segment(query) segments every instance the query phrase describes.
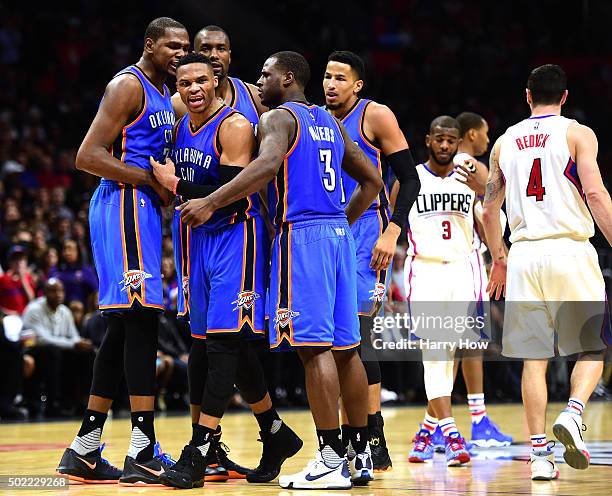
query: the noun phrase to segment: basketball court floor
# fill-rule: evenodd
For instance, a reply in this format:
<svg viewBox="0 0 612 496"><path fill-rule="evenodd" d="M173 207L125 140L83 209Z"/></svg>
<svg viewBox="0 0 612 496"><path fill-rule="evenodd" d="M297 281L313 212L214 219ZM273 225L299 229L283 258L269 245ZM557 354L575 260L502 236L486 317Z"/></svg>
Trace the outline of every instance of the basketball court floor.
<svg viewBox="0 0 612 496"><path fill-rule="evenodd" d="M586 471L573 470L562 462L563 447L556 447L561 475L559 481L531 482L530 477L528 437L522 405L487 405L489 416L515 438L515 444L508 448L474 450L471 465L464 467L447 468L443 454L437 454L432 464L411 464L406 461L412 437L423 414L421 407L384 408L386 434L394 465L392 471L377 475L377 479L367 487L351 489L353 493L361 495L387 495L405 493L423 495L583 495L594 496L612 494L612 402L593 402L587 406L584 417L588 430L583 434L591 453L592 466ZM80 425L77 421L0 425L0 495L55 494L85 495L130 494L167 494L165 488L135 488L112 485L72 485L68 488L48 489L38 488L30 491L9 489L6 476L24 475L41 477L53 475L64 448L70 443ZM243 465L257 466L261 452L256 423L250 413L227 414L223 421L223 440L231 449L230 458ZM267 484L249 484L241 479L222 483L207 483L203 489L195 489L185 494L198 493L244 495L288 495L300 493L314 496L320 494L333 495L339 491L290 491L281 489L276 482ZM314 455L315 443L312 420L308 411L282 411L281 416L306 442L298 455L284 463L283 474L301 470ZM183 417L157 417L156 433L163 449L177 458L191 434L190 418ZM121 468L129 442L131 421L122 418L107 422L103 436L106 446L102 455ZM457 404L455 415L463 435L469 439L469 411ZM550 425L564 404L550 404L548 412L548 434L552 435Z"/></svg>

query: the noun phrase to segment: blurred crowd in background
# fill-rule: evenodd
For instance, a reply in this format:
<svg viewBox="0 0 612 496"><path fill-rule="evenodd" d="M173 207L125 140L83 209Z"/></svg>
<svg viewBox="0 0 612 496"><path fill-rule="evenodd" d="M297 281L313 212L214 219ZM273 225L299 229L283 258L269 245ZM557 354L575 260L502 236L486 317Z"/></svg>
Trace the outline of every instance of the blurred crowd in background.
<svg viewBox="0 0 612 496"><path fill-rule="evenodd" d="M291 49L304 53L311 64L312 78L305 94L315 103L323 103L321 80L328 53L336 49L351 49L364 57L368 71L363 95L392 107L417 159L427 160L424 140L431 120L439 114L455 115L466 110L482 114L489 123L492 142L510 125L528 115L523 93L527 76L532 67L548 62L559 63L569 75L569 97L564 113L592 127L600 138L599 164L609 190L612 166L612 146L607 139L611 125L605 110L612 105L612 40L607 34L606 20L612 18L612 4L601 1L571 1L560 9L555 1L514 1L512 10L491 2L396 0L378 0L362 4L339 1L333 4L301 0L291 2L261 0L256 6L241 2L207 8L179 0L170 8L160 1L135 1L128 12L112 1L43 6L31 11L0 2L0 148L0 317L0 361L7 371L0 380L0 418L79 415L85 406L95 351L104 333L105 323L97 307L97 278L90 250L88 204L99 179L74 169L75 155L109 79L122 68L139 60L146 23L162 14L183 21L192 35L210 22L227 28L232 42L232 74L255 83L264 59L276 50ZM186 363L190 340L188 331L176 318L176 279L167 211L162 269L167 308L161 321L158 366L158 410L186 411ZM302 370L294 354L276 354L265 361L274 400L281 406L305 405ZM424 402L420 363L383 363L384 401ZM490 400L512 401L520 398L520 363L486 363L486 389ZM399 246L394 265L390 293L395 300L404 299L402 277L404 250ZM612 254L599 232L593 239L607 280L612 276ZM562 388L570 362L553 367L551 397L555 399L555 382ZM114 409L126 408L124 390ZM234 406L244 406L238 394Z"/></svg>

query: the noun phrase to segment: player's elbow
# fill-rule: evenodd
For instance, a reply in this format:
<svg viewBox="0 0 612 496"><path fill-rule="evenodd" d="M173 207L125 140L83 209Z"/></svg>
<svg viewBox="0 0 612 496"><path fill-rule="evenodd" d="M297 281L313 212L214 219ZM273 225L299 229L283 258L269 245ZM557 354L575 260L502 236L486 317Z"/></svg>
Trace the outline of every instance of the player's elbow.
<svg viewBox="0 0 612 496"><path fill-rule="evenodd" d="M485 204L483 210L482 219L483 225L492 225L495 219L499 220L499 208L497 208L491 204Z"/></svg>
<svg viewBox="0 0 612 496"><path fill-rule="evenodd" d="M90 151L86 148L80 147L77 153L75 161L75 165L76 169L83 171L88 171L92 160Z"/></svg>
<svg viewBox="0 0 612 496"><path fill-rule="evenodd" d="M603 186L596 188L590 189L585 192L586 199L588 204L592 205L596 203L604 203L610 201L610 196L608 191Z"/></svg>

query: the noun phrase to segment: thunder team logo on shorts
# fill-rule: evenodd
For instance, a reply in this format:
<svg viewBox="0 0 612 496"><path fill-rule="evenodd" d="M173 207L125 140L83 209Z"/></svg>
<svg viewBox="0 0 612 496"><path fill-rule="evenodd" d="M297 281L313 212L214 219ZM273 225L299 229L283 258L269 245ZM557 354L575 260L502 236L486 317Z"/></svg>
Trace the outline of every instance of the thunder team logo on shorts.
<svg viewBox="0 0 612 496"><path fill-rule="evenodd" d="M279 308L276 313L275 324L281 326L279 327L285 328L290 322L294 318L300 315L298 312L288 309L283 308Z"/></svg>
<svg viewBox="0 0 612 496"><path fill-rule="evenodd" d="M254 304L255 300L261 297L258 293L248 290L250 291L245 291L239 292L236 299L231 303L237 305L233 309L234 311L240 308L244 310L249 310Z"/></svg>
<svg viewBox="0 0 612 496"><path fill-rule="evenodd" d="M123 280L118 283L124 287L120 291L126 291L129 287L133 290L139 289L143 282L143 281L154 276L148 273L141 270L129 270L123 273Z"/></svg>
<svg viewBox="0 0 612 496"><path fill-rule="evenodd" d="M386 288L384 284L380 283L376 283L374 289L369 291L371 294L370 300L378 302L382 302L385 300Z"/></svg>

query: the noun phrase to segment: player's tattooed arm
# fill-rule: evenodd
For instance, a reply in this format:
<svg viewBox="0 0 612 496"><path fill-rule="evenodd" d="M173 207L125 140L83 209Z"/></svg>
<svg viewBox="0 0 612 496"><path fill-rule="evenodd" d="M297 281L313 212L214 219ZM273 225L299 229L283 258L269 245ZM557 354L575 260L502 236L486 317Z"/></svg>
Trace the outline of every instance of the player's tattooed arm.
<svg viewBox="0 0 612 496"><path fill-rule="evenodd" d="M150 172L142 168L129 165L117 159L109 152L116 138L120 134L123 127L135 119L142 107L144 96L142 86L135 76L123 75L112 79L107 86L103 99L84 139L78 151L76 159L76 168L97 176L116 181L134 185L148 185L163 190Z"/></svg>
<svg viewBox="0 0 612 496"><path fill-rule="evenodd" d="M345 148L342 164L342 169L350 176L356 180L358 184L345 210L349 224L353 224L367 209L372 203L384 185L381 177L377 170L373 167L370 161L360 148L353 142L348 133L340 121L336 119L344 140Z"/></svg>
<svg viewBox="0 0 612 496"><path fill-rule="evenodd" d="M290 113L282 109L277 109L262 115L258 128L259 155L232 180L205 198L193 200L180 205L182 221L193 226L197 226L207 221L215 211L260 190L270 182L276 175L281 165L296 130L296 121Z"/></svg>
<svg viewBox="0 0 612 496"><path fill-rule="evenodd" d="M491 150L489 163L490 167L483 207L483 225L488 247L493 261L489 283L487 289L490 295L499 298L502 292L505 296L506 270L506 254L503 239L501 232L500 211L505 199L505 181L499 163L499 155L502 138L499 138Z"/></svg>

